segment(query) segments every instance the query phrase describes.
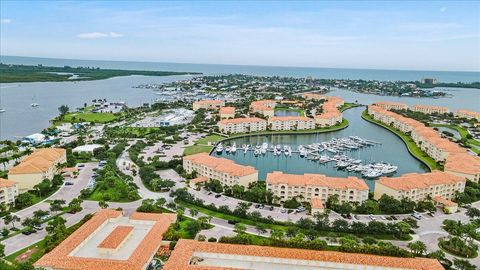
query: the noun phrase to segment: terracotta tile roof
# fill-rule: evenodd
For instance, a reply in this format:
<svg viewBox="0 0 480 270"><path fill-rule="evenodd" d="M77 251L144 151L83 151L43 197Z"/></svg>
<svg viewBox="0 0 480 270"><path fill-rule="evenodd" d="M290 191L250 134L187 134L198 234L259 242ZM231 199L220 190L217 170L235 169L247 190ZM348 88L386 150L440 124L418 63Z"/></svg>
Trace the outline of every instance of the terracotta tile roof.
<svg viewBox="0 0 480 270"><path fill-rule="evenodd" d="M14 186L14 185L18 183L17 182L9 180L2 178L0 178L0 188L6 188Z"/></svg>
<svg viewBox="0 0 480 270"><path fill-rule="evenodd" d="M338 97L330 96L326 96L322 98L327 100L326 101L323 105L322 107L323 111L322 113L314 116L314 118L325 119L334 118L338 117L342 115L338 108L340 106L343 104L344 100Z"/></svg>
<svg viewBox="0 0 480 270"><path fill-rule="evenodd" d="M320 186L327 187L335 189L349 189L364 190L368 190L368 187L364 181L356 177L338 178L340 177L330 177L320 174L305 174L301 175L291 174L285 174L282 172L275 171L272 173L268 173L266 179L267 184L274 184L276 185L283 184L291 186Z"/></svg>
<svg viewBox="0 0 480 270"><path fill-rule="evenodd" d="M189 181L193 184L200 183L208 181L208 178L204 176L200 176L200 177L195 178Z"/></svg>
<svg viewBox="0 0 480 270"><path fill-rule="evenodd" d="M373 103L373 105L381 107L383 106L386 107L393 106L407 108L409 107L406 104L398 102L382 101L377 102Z"/></svg>
<svg viewBox="0 0 480 270"><path fill-rule="evenodd" d="M224 101L220 100L202 100L198 101L195 101L194 104L203 105L220 105L224 103Z"/></svg>
<svg viewBox="0 0 480 270"><path fill-rule="evenodd" d="M480 114L479 112L464 110L458 110L457 109L456 114L459 114L469 116L475 118L480 118Z"/></svg>
<svg viewBox="0 0 480 270"><path fill-rule="evenodd" d="M324 209L324 206L322 200L319 198L316 197L311 199L311 208L314 209Z"/></svg>
<svg viewBox="0 0 480 270"><path fill-rule="evenodd" d="M134 227L130 226L117 226L98 246L98 248L115 249L122 243L123 243L130 233L133 231Z"/></svg>
<svg viewBox="0 0 480 270"><path fill-rule="evenodd" d="M274 100L261 100L259 101L253 101L250 105L250 109L253 109L261 111L273 111L276 103Z"/></svg>
<svg viewBox="0 0 480 270"><path fill-rule="evenodd" d="M312 118L301 116L273 116L275 117L270 117L268 121L270 122L279 121L283 122L286 121L301 121L305 122L314 121Z"/></svg>
<svg viewBox="0 0 480 270"><path fill-rule="evenodd" d="M220 114L235 114L235 107L221 107L219 111Z"/></svg>
<svg viewBox="0 0 480 270"><path fill-rule="evenodd" d="M36 150L31 154L22 160L22 162L9 170L9 174L23 174L40 173L45 172L58 160L63 156L66 155L66 150L59 148L44 148Z"/></svg>
<svg viewBox="0 0 480 270"><path fill-rule="evenodd" d="M145 220L155 221L155 223L127 260L103 259L99 258L79 257L70 255L72 251L76 248L108 220L122 216L122 212L108 209L104 209L97 212L93 217L50 252L46 254L33 265L36 267L44 267L56 269L71 270L137 270L143 268L153 254L155 254L162 241L162 235L176 218L176 214L161 214L135 213L130 216L130 219Z"/></svg>
<svg viewBox="0 0 480 270"><path fill-rule="evenodd" d="M416 105L411 107L412 110L425 109L429 110L427 109L438 111L448 111L450 110L446 107L435 106L427 105Z"/></svg>
<svg viewBox="0 0 480 270"><path fill-rule="evenodd" d="M191 258L197 253L226 254L252 256L274 258L293 259L315 261L330 263L349 264L358 265L358 269L364 269L389 267L397 269L420 270L444 270L442 266L436 259L418 258L403 258L372 255L353 253L347 253L328 251L304 250L299 249L246 245L240 245L204 242L199 242L192 240L181 239L177 243L173 252L163 268L165 270L187 270L191 269L202 270L225 269L234 269L227 266L223 267L217 267L197 265L190 265ZM364 266L371 266L365 268Z"/></svg>
<svg viewBox="0 0 480 270"><path fill-rule="evenodd" d="M219 158L211 156L206 153L199 153L197 154L191 155L184 157L184 160L188 160L197 164L201 164L202 165L213 169L219 172L226 173L232 176L238 176L240 177L253 174L258 172L254 167L250 166L239 165L232 161L228 159L223 158Z"/></svg>
<svg viewBox="0 0 480 270"><path fill-rule="evenodd" d="M449 185L467 181L462 177L456 176L452 174L446 172L436 171L432 171L434 172L421 174L415 173L411 173L405 174L399 177L382 177L375 183L386 186L395 190L399 190L408 191L414 189L423 189L427 188L431 186L440 185Z"/></svg>
<svg viewBox="0 0 480 270"><path fill-rule="evenodd" d="M436 196L432 198L433 200L434 201L439 203L445 206L449 207L453 206L457 206L458 204L442 197L443 196Z"/></svg>
<svg viewBox="0 0 480 270"><path fill-rule="evenodd" d="M473 175L480 174L480 157L474 156L467 153L454 153L448 157L444 165L444 171L450 171L460 173L471 174Z"/></svg>
<svg viewBox="0 0 480 270"><path fill-rule="evenodd" d="M69 167L68 168L64 168L63 167L62 172L77 172L80 170L76 167Z"/></svg>
<svg viewBox="0 0 480 270"><path fill-rule="evenodd" d="M239 118L225 119L218 122L219 125L238 124L243 123L258 123L265 122L266 124L266 120L260 118L254 117L248 117L246 118Z"/></svg>

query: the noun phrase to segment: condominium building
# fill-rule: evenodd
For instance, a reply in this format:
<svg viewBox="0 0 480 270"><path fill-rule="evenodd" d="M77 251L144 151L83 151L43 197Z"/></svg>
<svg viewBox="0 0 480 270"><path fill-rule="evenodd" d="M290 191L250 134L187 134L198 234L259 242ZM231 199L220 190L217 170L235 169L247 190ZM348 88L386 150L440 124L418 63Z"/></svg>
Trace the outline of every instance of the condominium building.
<svg viewBox="0 0 480 270"><path fill-rule="evenodd" d="M386 110L376 106L368 106L368 112L374 119L386 124L391 125L405 133L410 132L413 141L428 155L438 162L444 163L444 171L451 174L476 182L480 181L480 158L469 154L465 149L445 138L443 138L434 130L417 121Z"/></svg>
<svg viewBox="0 0 480 270"><path fill-rule="evenodd" d="M444 167L444 171L464 178L474 182L480 182L480 157L476 156L473 156L468 153L454 153L449 156L445 162Z"/></svg>
<svg viewBox="0 0 480 270"><path fill-rule="evenodd" d="M254 167L241 165L237 164L229 159L213 157L206 153L200 153L198 154L191 155L183 157L183 166L187 173L196 172L198 176L202 176L220 181L222 185L232 186L235 185L240 185L246 187L250 184L258 181L258 172Z"/></svg>
<svg viewBox="0 0 480 270"><path fill-rule="evenodd" d="M221 107L219 110L220 119L224 119L235 118L235 107Z"/></svg>
<svg viewBox="0 0 480 270"><path fill-rule="evenodd" d="M222 100L202 100L198 101L195 101L193 104L193 110L196 111L200 109L211 110L217 110L221 107L225 106L225 102Z"/></svg>
<svg viewBox="0 0 480 270"><path fill-rule="evenodd" d="M454 116L460 118L475 119L478 121L480 121L480 114L479 112L464 110L457 110L454 114Z"/></svg>
<svg viewBox="0 0 480 270"><path fill-rule="evenodd" d="M380 101L382 102L376 102L372 105L374 105L386 110L407 110L408 108L407 104L396 102Z"/></svg>
<svg viewBox="0 0 480 270"><path fill-rule="evenodd" d="M241 118L225 119L218 122L217 125L219 129L222 133L229 133L233 134L238 133L244 133L264 131L267 129L267 121L263 119L254 117L247 118Z"/></svg>
<svg viewBox="0 0 480 270"><path fill-rule="evenodd" d="M274 100L262 100L258 101L255 101L250 104L250 111L253 113L257 113L262 115L266 117L273 117L274 115L274 110L276 105L276 101Z"/></svg>
<svg viewBox="0 0 480 270"><path fill-rule="evenodd" d="M379 270L444 270L443 266L435 259L423 258L404 258L383 256L355 253L347 253L331 251L326 251L286 248L263 246L230 244L207 242L201 242L193 240L180 239L177 243L170 257L162 269L167 270L221 269L260 269L264 270L283 269L322 270L352 269Z"/></svg>
<svg viewBox="0 0 480 270"><path fill-rule="evenodd" d="M339 111L338 107L344 106L344 100L340 98L336 97L328 96L323 96L319 97L315 94L308 95L310 99L321 99L326 100L322 106L322 113L314 115L314 117L316 124L321 127L326 127L335 125L343 121L343 114Z"/></svg>
<svg viewBox="0 0 480 270"><path fill-rule="evenodd" d="M0 179L0 204L10 205L11 204L15 202L15 199L18 194L18 184L17 182L1 178Z"/></svg>
<svg viewBox="0 0 480 270"><path fill-rule="evenodd" d="M269 117L268 122L269 130L281 131L296 130L302 130L315 129L315 120L311 118L307 117L299 116L280 116L276 117Z"/></svg>
<svg viewBox="0 0 480 270"><path fill-rule="evenodd" d="M35 268L40 268L50 270L143 270L150 269L149 266L162 244L162 236L176 219L176 214L166 213L160 214L135 212L128 217L124 216L121 211L105 209L99 211L89 220L51 251L34 263Z"/></svg>
<svg viewBox="0 0 480 270"><path fill-rule="evenodd" d="M286 174L276 171L272 173L268 173L266 178L267 190L273 193L278 199L281 202L294 198L301 200L310 202L311 199L316 198L320 199L325 203L330 195L338 195L340 202L356 202L360 203L368 199L369 188L363 180L356 177L339 178L326 176L319 174L306 174L300 175L290 174Z"/></svg>
<svg viewBox="0 0 480 270"><path fill-rule="evenodd" d="M434 171L433 172L420 174L414 173L405 174L399 177L382 177L375 182L374 198L378 200L385 194L393 197L399 200L403 198L407 198L415 202L439 196L449 200L454 198L456 192L463 192L465 188L466 179L446 172Z"/></svg>
<svg viewBox="0 0 480 270"><path fill-rule="evenodd" d="M431 114L436 113L440 114L449 113L449 109L447 107L443 107L427 105L416 105L409 108L411 111L420 112L426 114Z"/></svg>
<svg viewBox="0 0 480 270"><path fill-rule="evenodd" d="M59 172L59 165L66 163L66 150L59 148L43 148L36 150L31 154L23 159L20 164L10 169L8 173L8 179L13 181L18 182L18 188L21 192L32 189L37 184L46 179L53 179L54 175Z"/></svg>

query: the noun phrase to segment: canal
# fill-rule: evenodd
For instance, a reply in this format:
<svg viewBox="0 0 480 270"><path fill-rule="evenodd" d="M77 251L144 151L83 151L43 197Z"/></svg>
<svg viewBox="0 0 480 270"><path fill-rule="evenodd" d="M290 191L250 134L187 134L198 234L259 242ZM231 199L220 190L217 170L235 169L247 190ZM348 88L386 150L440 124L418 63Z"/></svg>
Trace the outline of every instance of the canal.
<svg viewBox="0 0 480 270"><path fill-rule="evenodd" d="M260 135L237 138L225 141L224 146L235 143L239 147L244 144L255 145L265 142L269 144L291 145L293 149L297 149L298 145L307 145L317 142L328 141L334 138L341 138L351 136L358 136L362 138L382 143L374 146L371 146L347 152L345 154L353 158L363 160L363 163L378 162L386 162L398 166L398 169L393 176L398 176L406 173L415 172L423 173L429 170L419 161L411 156L402 140L389 131L383 128L362 119L361 115L365 107L356 107L343 112L344 117L349 121L349 126L343 130L325 133L309 134L267 135ZM334 169L334 162L321 164L317 161L311 161L294 154L290 157L284 155L276 156L270 151L266 155L255 156L252 151L245 153L240 149L234 154L221 154L222 157L232 160L239 164L250 165L256 168L259 172L259 177L262 181L266 179L266 174L273 171L281 171L285 173L297 174L312 173L323 174L334 177L343 177L352 176L363 177L358 173ZM371 190L374 190L374 180L364 179ZM219 156L215 152L211 155Z"/></svg>

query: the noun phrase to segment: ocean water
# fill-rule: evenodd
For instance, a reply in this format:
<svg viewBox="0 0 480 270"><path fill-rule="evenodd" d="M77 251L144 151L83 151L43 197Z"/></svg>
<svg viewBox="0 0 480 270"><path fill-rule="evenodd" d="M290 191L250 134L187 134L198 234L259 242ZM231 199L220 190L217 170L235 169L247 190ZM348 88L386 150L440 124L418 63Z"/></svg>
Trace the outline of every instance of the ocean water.
<svg viewBox="0 0 480 270"><path fill-rule="evenodd" d="M43 58L8 56L0 56L0 62L4 63L32 65L41 64L48 66L83 66L118 69L147 70L182 71L200 72L206 74L242 74L268 76L278 76L301 77L311 76L315 78L334 79L354 79L377 80L389 80L393 81L397 80L410 81L420 80L425 77L432 77L441 82L467 82L480 81L480 72L466 72L432 71L396 70L364 69L332 68L279 67L271 66L224 65L206 64L173 63L143 62L110 61Z"/></svg>

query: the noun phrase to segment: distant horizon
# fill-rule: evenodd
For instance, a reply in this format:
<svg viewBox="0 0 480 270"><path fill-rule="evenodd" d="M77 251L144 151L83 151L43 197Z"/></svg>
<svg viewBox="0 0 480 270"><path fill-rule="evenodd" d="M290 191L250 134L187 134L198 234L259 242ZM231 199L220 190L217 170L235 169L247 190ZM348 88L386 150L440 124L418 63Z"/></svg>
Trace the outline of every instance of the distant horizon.
<svg viewBox="0 0 480 270"><path fill-rule="evenodd" d="M26 1L0 1L0 44L2 54L63 59L107 59L101 61L136 61L160 63L196 63L201 64L250 66L355 69L480 72L480 2L476 1L178 1L50 1Z"/></svg>
<svg viewBox="0 0 480 270"><path fill-rule="evenodd" d="M381 68L372 68L350 67L332 67L310 66L300 66L278 65L268 65L246 64L234 64L212 63L179 62L159 61L132 60L123 60L101 59L88 59L72 58L54 57L32 56L10 55L0 55L0 61L4 57L15 57L35 59L69 60L78 61L93 61L116 62L121 62L126 63L130 62L137 63L155 63L174 64L197 65L231 66L256 67L264 67L287 68L317 69L335 69L342 70L340 69L355 70L372 70L395 71L408 71L431 72L448 72L471 73L480 73L480 70L432 70L410 69L403 69ZM0 62L4 64L9 64L2 61Z"/></svg>

